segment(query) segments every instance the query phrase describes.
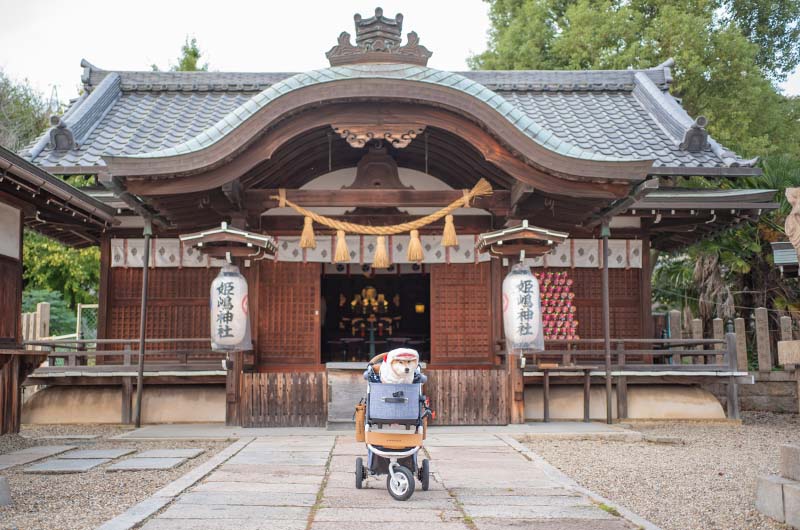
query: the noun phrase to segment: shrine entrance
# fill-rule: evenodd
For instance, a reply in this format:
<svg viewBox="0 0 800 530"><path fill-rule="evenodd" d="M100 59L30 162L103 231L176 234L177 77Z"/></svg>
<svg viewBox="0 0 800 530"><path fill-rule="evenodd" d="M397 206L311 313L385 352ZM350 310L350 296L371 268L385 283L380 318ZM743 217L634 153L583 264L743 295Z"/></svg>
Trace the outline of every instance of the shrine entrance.
<svg viewBox="0 0 800 530"><path fill-rule="evenodd" d="M400 347L408 347L418 351L422 361L430 362L430 274L424 265L396 264L385 270L375 271L366 266L364 271L360 265L344 266L326 266L322 277L321 288L321 346L322 362L365 362L376 354Z"/></svg>

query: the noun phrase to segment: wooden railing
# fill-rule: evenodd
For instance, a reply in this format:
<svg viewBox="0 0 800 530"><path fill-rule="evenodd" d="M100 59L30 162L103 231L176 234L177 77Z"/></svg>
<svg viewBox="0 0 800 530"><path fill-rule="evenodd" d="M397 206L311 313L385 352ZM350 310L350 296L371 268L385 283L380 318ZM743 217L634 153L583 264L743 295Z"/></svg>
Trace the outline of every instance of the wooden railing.
<svg viewBox="0 0 800 530"><path fill-rule="evenodd" d="M605 343L604 339L553 340L545 341L545 352L520 351L526 361L525 373L542 376L544 393L544 419L549 422L549 385L551 375L573 375L584 379L584 420L589 421L589 391L592 377L606 375L614 380L616 388L618 417L627 418L627 385L629 377L666 375L690 378L711 378L727 384L727 400L728 418L739 419L739 409L737 383L744 378L738 367L736 334L729 333L722 339L611 339L610 366L606 365Z"/></svg>
<svg viewBox="0 0 800 530"><path fill-rule="evenodd" d="M611 364L613 370L659 371L664 370L697 370L738 371L735 334L729 333L722 339L647 339L643 338L611 339ZM604 366L605 358L604 339L579 339L575 340L545 340L545 350L541 352L521 351L530 364L537 365L541 363L556 364L560 367L580 366L585 365Z"/></svg>
<svg viewBox="0 0 800 530"><path fill-rule="evenodd" d="M43 340L27 341L23 344L43 351L47 357L47 365L37 368L32 377L64 372L65 367L80 368L81 372L101 374L124 371L128 372L136 369L139 360L138 339L68 339L66 340ZM145 371L176 372L185 372L215 370L221 370L224 354L212 351L209 338L152 338L145 341L147 345L158 345L156 349L145 349Z"/></svg>

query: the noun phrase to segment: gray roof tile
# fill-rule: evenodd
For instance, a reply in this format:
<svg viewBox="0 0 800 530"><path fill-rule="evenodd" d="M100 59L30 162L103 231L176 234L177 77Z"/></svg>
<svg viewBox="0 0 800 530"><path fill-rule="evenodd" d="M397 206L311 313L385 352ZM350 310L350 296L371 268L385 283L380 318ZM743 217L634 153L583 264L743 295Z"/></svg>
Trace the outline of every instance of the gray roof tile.
<svg viewBox="0 0 800 530"><path fill-rule="evenodd" d="M712 140L709 149L692 154L679 148L675 138L680 132L671 116L655 111L650 100L637 95L644 79L648 89L667 92L669 80L668 69L609 71L478 71L454 73L400 65L404 77L456 86L493 106L513 123L552 149L562 148L589 158L655 159L654 166L712 168L747 164ZM64 152L55 152L47 145L32 161L43 167L103 165L103 155L135 155L177 147L188 141L194 148L217 140L269 100L294 87L311 82L326 82L342 72L325 69L306 73L283 84L293 73L151 72L117 72L121 93L94 125L84 125L87 134L78 148ZM85 68L83 80L87 90L93 90L111 73L83 63Z"/></svg>

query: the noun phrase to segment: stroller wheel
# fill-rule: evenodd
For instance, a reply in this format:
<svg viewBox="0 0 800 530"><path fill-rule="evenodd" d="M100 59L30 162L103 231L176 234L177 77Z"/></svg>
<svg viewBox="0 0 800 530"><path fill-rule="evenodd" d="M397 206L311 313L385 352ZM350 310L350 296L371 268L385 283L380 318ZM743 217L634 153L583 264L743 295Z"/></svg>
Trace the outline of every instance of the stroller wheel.
<svg viewBox="0 0 800 530"><path fill-rule="evenodd" d="M414 477L411 471L405 467L397 465L395 468L394 478L390 473L387 479L387 488L390 494L395 500L404 501L409 499L413 494L415 487Z"/></svg>
<svg viewBox="0 0 800 530"><path fill-rule="evenodd" d="M361 457L356 458L355 480L355 484L357 489L362 489L363 485L364 476L364 472L363 461Z"/></svg>
<svg viewBox="0 0 800 530"><path fill-rule="evenodd" d="M422 465L419 472L419 476L423 491L428 491L429 487L430 473L430 464L428 459L424 459L422 462Z"/></svg>

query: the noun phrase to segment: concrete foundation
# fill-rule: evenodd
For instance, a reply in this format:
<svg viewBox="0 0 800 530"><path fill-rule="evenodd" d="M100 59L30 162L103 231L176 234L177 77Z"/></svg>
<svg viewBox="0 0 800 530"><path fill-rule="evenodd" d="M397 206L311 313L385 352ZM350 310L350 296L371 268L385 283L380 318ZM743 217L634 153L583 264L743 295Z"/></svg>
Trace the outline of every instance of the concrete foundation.
<svg viewBox="0 0 800 530"><path fill-rule="evenodd" d="M628 419L724 419L726 415L720 403L711 392L695 386L673 385L628 385ZM583 420L583 387L579 385L551 385L550 394L550 415L552 420ZM525 389L525 418L531 420L543 420L543 394L541 385L528 385ZM594 384L591 393L590 414L592 419L604 420L606 416L605 388ZM616 401L616 391L612 396L612 415L617 418Z"/></svg>
<svg viewBox="0 0 800 530"><path fill-rule="evenodd" d="M23 406L22 422L28 424L117 424L121 422L122 400L122 392L120 387L106 386L52 386L35 393ZM225 387L221 385L146 385L142 397L142 423L166 423L225 422Z"/></svg>
<svg viewBox="0 0 800 530"><path fill-rule="evenodd" d="M773 371L771 372L750 372L754 375L755 385L739 385L739 396L741 409L747 411L762 411L784 413L800 413L800 396L798 390L800 386L800 380L797 372L785 371ZM726 398L726 385L722 384L712 384L705 387L716 395L724 405Z"/></svg>

